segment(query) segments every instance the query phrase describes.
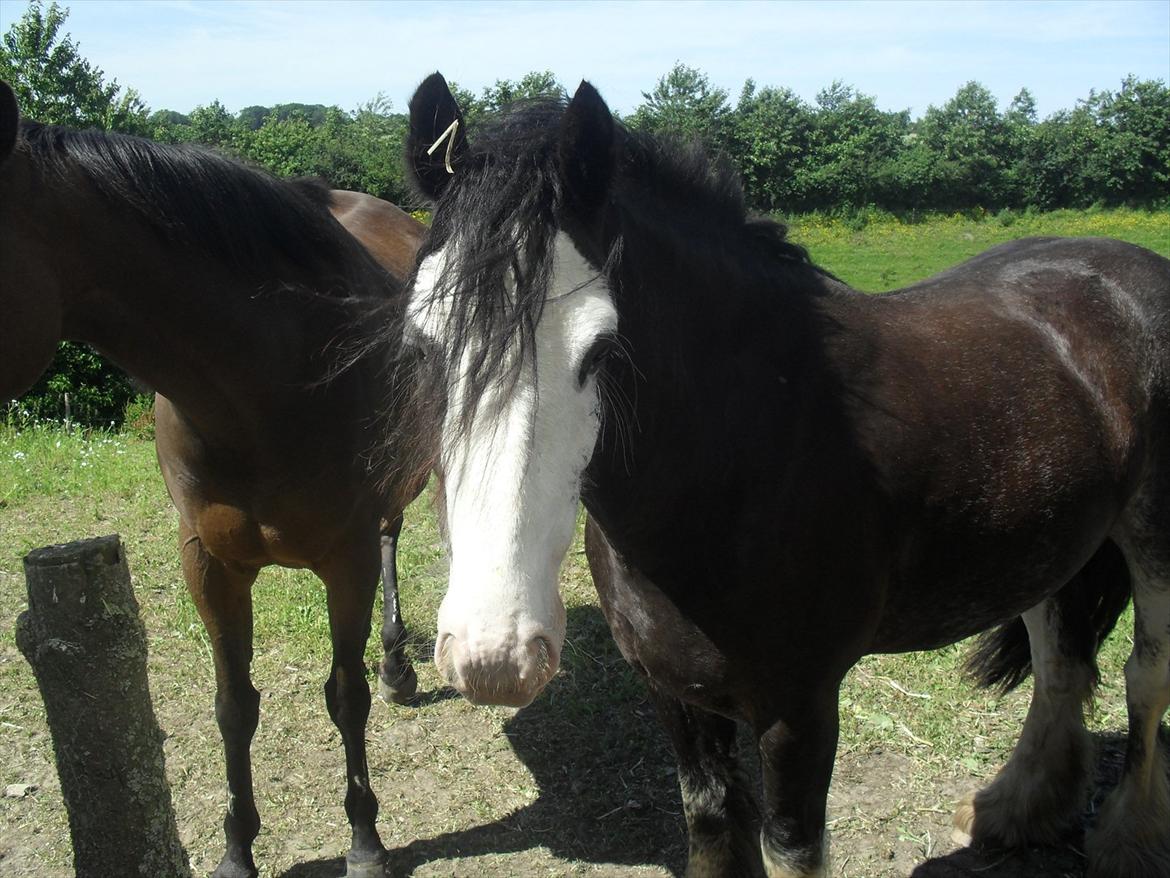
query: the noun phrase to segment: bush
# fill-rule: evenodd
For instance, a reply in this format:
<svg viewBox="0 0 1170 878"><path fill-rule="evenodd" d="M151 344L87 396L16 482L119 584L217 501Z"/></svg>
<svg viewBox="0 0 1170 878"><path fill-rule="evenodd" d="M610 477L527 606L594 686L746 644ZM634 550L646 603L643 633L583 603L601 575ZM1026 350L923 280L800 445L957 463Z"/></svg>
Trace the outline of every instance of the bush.
<svg viewBox="0 0 1170 878"><path fill-rule="evenodd" d="M127 433L138 439L153 440L155 436L154 403L154 394L139 394L130 400L123 411L122 422L123 432Z"/></svg>
<svg viewBox="0 0 1170 878"><path fill-rule="evenodd" d="M126 375L87 346L70 342L63 342L49 368L18 403L33 419L67 421L89 427L120 427L127 405L138 393Z"/></svg>

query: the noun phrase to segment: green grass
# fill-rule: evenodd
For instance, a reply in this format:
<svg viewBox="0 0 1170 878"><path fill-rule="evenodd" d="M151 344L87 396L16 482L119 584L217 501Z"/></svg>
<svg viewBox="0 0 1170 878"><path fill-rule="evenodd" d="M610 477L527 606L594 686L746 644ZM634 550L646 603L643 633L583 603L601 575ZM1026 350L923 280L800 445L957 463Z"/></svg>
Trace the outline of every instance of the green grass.
<svg viewBox="0 0 1170 878"><path fill-rule="evenodd" d="M1037 214L1018 213L935 216L909 225L888 214L877 214L862 229L853 229L847 220L816 215L805 215L789 219L790 238L808 248L813 260L858 289L874 292L901 287L922 279L1007 240L1031 236L1104 236L1129 241L1170 257L1170 212L1121 210L1063 211Z"/></svg>
<svg viewBox="0 0 1170 878"><path fill-rule="evenodd" d="M409 509L399 555L403 605L425 699L409 708L375 705L369 727L371 776L382 803L379 826L393 851L398 875L663 875L681 865L684 848L672 759L636 679L616 650L600 615L578 537L561 572L570 625L560 674L533 706L521 712L475 709L461 699L446 699L429 655L445 583L445 560L426 496ZM42 789L26 799L0 798L0 875L52 877L71 875L67 827L56 788L50 745L32 675L13 644L11 623L25 604L20 559L37 545L121 532L150 640L153 700L168 738L167 759L182 837L198 871L209 872L221 852L222 773L219 738L211 712L213 681L209 644L181 581L176 522L148 440L12 421L0 427L0 622L6 629L0 648L0 785L35 782ZM933 652L865 658L849 675L842 692L840 751L830 810L838 874L904 875L931 850L944 848L952 800L993 776L1017 738L1031 687L1001 699L973 687L960 676L963 644ZM265 826L255 848L264 874L308 878L339 873L335 860L349 842L341 804L343 768L339 738L325 714L321 689L330 661L323 586L307 572L268 568L255 585L255 679L264 696L261 726L254 743L257 796ZM795 220L792 234L820 263L864 290L904 285L1007 238L1025 234L1111 234L1170 255L1170 216L1115 211L1016 218L1011 222L942 217L908 227L880 218L859 231L812 216ZM1127 613L1102 653L1103 681L1091 727L1115 732L1125 727L1122 664L1132 644L1132 615ZM879 803L863 798L867 783L883 789ZM378 658L376 636L366 651L371 668Z"/></svg>

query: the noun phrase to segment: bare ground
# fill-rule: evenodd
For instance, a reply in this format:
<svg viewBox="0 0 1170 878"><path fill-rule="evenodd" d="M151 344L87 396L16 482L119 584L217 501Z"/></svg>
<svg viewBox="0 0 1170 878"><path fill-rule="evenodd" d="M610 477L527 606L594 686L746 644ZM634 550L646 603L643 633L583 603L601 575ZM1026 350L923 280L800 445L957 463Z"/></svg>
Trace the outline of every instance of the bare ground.
<svg viewBox="0 0 1170 878"><path fill-rule="evenodd" d="M520 712L477 709L440 688L430 663L420 663L421 697L409 708L376 703L369 727L371 778L383 804L379 823L395 876L680 876L685 863L685 838L673 764L667 746L632 676L616 652L597 609L586 606L571 610L568 638L578 657L535 704ZM932 878L1060 878L1083 875L1081 839L1074 835L1058 847L1014 852L956 850L949 836L953 802L986 780L958 770L944 772L909 753L877 747L863 752L847 751L838 759L829 806L833 875ZM265 824L255 850L263 874L285 878L331 878L342 874L348 837L342 806L342 749L319 696L323 670L291 661L275 644L256 655L256 683L263 692L262 721L254 745L257 798ZM22 797L0 799L0 876L60 878L71 874L66 821L51 758L51 745L30 674L9 638L0 652L0 666L9 684L0 701L5 783L33 784L36 790ZM211 713L210 658L188 649L184 674L152 657L152 686L159 721L168 734L166 749L180 831L197 875L211 872L220 854L223 783L217 732ZM1120 765L1118 740L1103 739L1097 792L1115 782ZM0 589L10 595L20 585L5 574ZM203 678L204 686L191 690L191 672Z"/></svg>
<svg viewBox="0 0 1170 878"><path fill-rule="evenodd" d="M615 876L680 876L685 864L685 836L673 759L637 679L618 653L599 612L579 548L570 554L563 581L570 616L561 673L534 704L521 712L476 708L442 687L429 658L435 613L445 580L438 538L419 511L409 521L400 556L406 619L420 639L413 645L422 696L408 708L375 702L368 729L371 780L382 805L378 824L396 876ZM63 878L72 874L68 829L41 704L31 671L14 645L11 625L25 604L19 557L65 533L80 537L121 530L150 645L149 671L155 710L167 738L165 748L178 825L196 875L210 874L222 853L224 782L220 736L212 714L213 677L209 646L181 584L173 512L157 478L149 474L99 496L39 497L0 511L0 708L0 787L32 787L24 796L0 797L0 878ZM921 656L865 659L849 676L841 701L842 735L829 804L832 875L853 878L1081 878L1084 864L1079 833L1054 848L1011 852L957 850L949 835L953 803L991 779L1018 733L1029 693L995 699L956 681L957 650ZM262 875L280 878L333 878L342 874L349 835L343 810L344 762L339 736L327 717L321 688L329 666L321 588L308 574L267 570L256 585L257 627L254 682L263 695L260 726L253 743L256 797L264 824L254 850ZM1123 642L1104 670L1094 727L1104 732L1097 796L1117 778L1124 697L1117 670L1128 646Z"/></svg>

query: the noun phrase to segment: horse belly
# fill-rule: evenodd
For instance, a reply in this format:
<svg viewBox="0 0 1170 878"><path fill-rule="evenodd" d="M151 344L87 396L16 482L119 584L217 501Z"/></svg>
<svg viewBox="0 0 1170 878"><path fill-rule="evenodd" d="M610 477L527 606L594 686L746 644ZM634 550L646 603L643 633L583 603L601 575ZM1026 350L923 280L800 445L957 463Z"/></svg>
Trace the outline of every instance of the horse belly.
<svg viewBox="0 0 1170 878"><path fill-rule="evenodd" d="M892 582L872 646L871 652L896 652L940 648L1017 617L1063 587L1083 567L1105 539L1112 517L1102 514L1063 528L1026 530L995 540L973 538L968 534L937 538L921 548L915 564L901 570Z"/></svg>

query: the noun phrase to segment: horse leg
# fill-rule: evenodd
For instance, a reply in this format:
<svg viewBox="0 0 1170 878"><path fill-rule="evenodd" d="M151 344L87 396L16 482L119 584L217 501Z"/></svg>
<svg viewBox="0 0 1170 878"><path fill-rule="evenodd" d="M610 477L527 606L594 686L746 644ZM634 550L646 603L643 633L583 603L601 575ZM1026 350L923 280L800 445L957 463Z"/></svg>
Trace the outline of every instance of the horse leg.
<svg viewBox="0 0 1170 878"><path fill-rule="evenodd" d="M379 695L383 700L403 704L408 702L415 695L417 688L417 675L404 649L408 636L400 615L396 563L396 551L398 538L403 524L403 519L400 515L392 521L381 521L381 556L384 597L381 637L384 653L379 669Z"/></svg>
<svg viewBox="0 0 1170 878"><path fill-rule="evenodd" d="M1134 646L1125 666L1129 734L1123 773L1117 788L1108 797L1087 840L1088 874L1097 878L1151 878L1170 875L1170 789L1165 754L1159 744L1159 726L1170 704L1170 506L1163 505L1154 515L1156 503L1152 501L1130 523L1125 534L1118 537L1131 571L1135 617ZM1165 480L1164 491L1157 494L1159 504L1170 498L1170 480Z"/></svg>
<svg viewBox="0 0 1170 878"><path fill-rule="evenodd" d="M225 854L214 873L214 878L255 878L258 873L250 850L259 830L260 822L254 799L250 758L250 744L258 722L260 696L250 682L253 635L251 589L259 570L231 566L210 555L192 529L180 518L181 555L186 583L211 642L216 678L215 715L223 738L229 798L223 826L226 840Z"/></svg>
<svg viewBox="0 0 1170 878"><path fill-rule="evenodd" d="M834 763L838 733L837 685L810 688L809 697L798 704L788 704L775 720L757 729L763 779L764 809L760 840L766 878L825 878L827 874L826 802Z"/></svg>
<svg viewBox="0 0 1170 878"><path fill-rule="evenodd" d="M1093 754L1092 744L1084 725L1083 708L1094 690L1096 638L1078 596L1080 582L1073 580L1059 592L1021 615L1028 634L1035 688L1021 736L1009 760L991 784L960 804L953 819L957 830L970 839L1013 847L1055 843L1080 817L1087 799Z"/></svg>
<svg viewBox="0 0 1170 878"><path fill-rule="evenodd" d="M364 651L371 627L372 610L378 575L378 555L363 549L369 542L356 540L352 551L335 553L315 570L325 583L333 654L331 672L324 688L329 715L341 734L345 750L347 785L345 807L352 831L351 849L347 855L347 878L372 878L384 875L387 854L375 827L379 804L370 786L366 752L365 732L371 704L371 694L366 678Z"/></svg>
<svg viewBox="0 0 1170 878"><path fill-rule="evenodd" d="M734 721L687 704L650 685L649 691L658 715L670 738L677 757L679 783L690 842L686 878L746 878L763 875L755 832L758 825L758 812L736 756L736 726Z"/></svg>

